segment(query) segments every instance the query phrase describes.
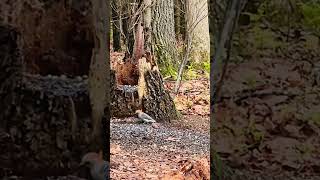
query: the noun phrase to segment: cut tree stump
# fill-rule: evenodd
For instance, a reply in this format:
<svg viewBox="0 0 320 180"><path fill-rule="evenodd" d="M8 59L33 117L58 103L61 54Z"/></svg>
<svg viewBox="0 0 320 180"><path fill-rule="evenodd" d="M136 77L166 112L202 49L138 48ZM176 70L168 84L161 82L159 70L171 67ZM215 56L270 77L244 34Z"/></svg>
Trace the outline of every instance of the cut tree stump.
<svg viewBox="0 0 320 180"><path fill-rule="evenodd" d="M18 45L19 35L15 29L8 26L0 26L0 45L1 49L0 54L0 117L1 121L0 126L0 134L6 134L0 138L1 145L0 152L0 176L3 177L12 173L16 175L23 175L31 177L53 175L62 175L70 173L71 170L77 167L81 157L87 150L89 142L86 136L91 131L89 118L87 118L90 113L81 108L84 103L87 107L88 102L86 86L81 80L69 79L64 76L60 77L23 76L23 60ZM77 108L72 108L72 104L77 104Z"/></svg>
<svg viewBox="0 0 320 180"><path fill-rule="evenodd" d="M173 120L177 118L177 114L176 110L175 105L168 91L164 87L163 83L163 79L157 67L152 65L149 60L147 63L147 59L143 57L143 58L139 60L139 70L140 74L138 87L139 99L142 104L142 110L149 115L159 122L165 121L169 121Z"/></svg>
<svg viewBox="0 0 320 180"><path fill-rule="evenodd" d="M144 112L148 114L152 117L158 122L169 122L172 120L177 119L177 112L173 101L168 91L164 87L163 80L159 71L155 63L154 64L150 56L146 56L139 59L137 64L127 65L132 62L128 60L123 64L119 64L113 68L117 70L112 77L116 78L111 81L113 83L112 87L112 110L113 116L118 117L126 117L134 115L136 109L140 109ZM124 82L128 84L120 84ZM135 84L137 80L137 84Z"/></svg>
<svg viewBox="0 0 320 180"><path fill-rule="evenodd" d="M92 125L90 119L91 110L88 92L88 84L87 73L93 46L93 40L90 22L90 9L85 0L70 1L66 4L61 0L44 2L36 1L25 2L22 6L20 1L5 1L0 3L0 177L12 174L32 177L60 175L70 174L78 165L83 154L89 150ZM133 78L132 84L118 83L116 71L111 71L111 111L114 117L126 117L134 115L135 110L141 109L160 122L174 120L177 116L173 101L165 89L159 72L152 63L148 62L148 57L139 59L139 66L132 65L134 76L126 76L126 78ZM77 4L81 5L79 9Z"/></svg>

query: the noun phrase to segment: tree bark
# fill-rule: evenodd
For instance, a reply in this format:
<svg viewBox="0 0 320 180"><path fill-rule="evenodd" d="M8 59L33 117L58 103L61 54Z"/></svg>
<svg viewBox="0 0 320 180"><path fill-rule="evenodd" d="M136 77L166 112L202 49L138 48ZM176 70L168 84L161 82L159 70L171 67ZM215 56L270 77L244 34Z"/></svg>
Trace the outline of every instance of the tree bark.
<svg viewBox="0 0 320 180"><path fill-rule="evenodd" d="M158 122L169 122L177 118L177 114L176 110L175 105L169 93L164 87L162 77L159 71L157 66L153 66L148 59L144 58L139 60L139 74L140 74L139 78L138 91L139 101L143 102L141 109L152 117Z"/></svg>
<svg viewBox="0 0 320 180"><path fill-rule="evenodd" d="M177 59L176 48L176 40L174 26L174 4L173 0L156 0L153 7L153 15L152 13L153 20L152 24L153 42L153 49L155 53L157 59L158 65L166 67L166 64L176 64Z"/></svg>
<svg viewBox="0 0 320 180"><path fill-rule="evenodd" d="M113 44L113 50L118 52L121 51L121 41L120 24L121 24L120 22L121 20L119 15L117 11L119 11L120 10L118 5L118 1L116 0L112 0L112 22Z"/></svg>
<svg viewBox="0 0 320 180"><path fill-rule="evenodd" d="M175 33L177 37L180 37L181 33L180 31L181 19L182 8L181 5L181 0L174 0L174 13L175 29Z"/></svg>
<svg viewBox="0 0 320 180"><path fill-rule="evenodd" d="M202 59L206 59L210 58L201 57L201 55L205 53L209 56L210 48L209 26L208 19L208 9L207 0L194 0L190 1L185 1L189 3L189 7L192 7L185 11L189 13L189 16L191 20L189 29L190 33L190 36L192 36L192 43L193 55L195 62L201 62Z"/></svg>
<svg viewBox="0 0 320 180"><path fill-rule="evenodd" d="M110 20L109 18L110 8L107 8L106 2L110 7L110 2L103 0L92 0L93 23L93 27L95 47L93 51L90 67L89 80L89 91L92 114L91 119L93 128L92 137L92 146L94 151L103 150L109 147L103 147L103 143L110 138L104 139L108 136L103 135L107 132L102 132L102 124L106 124L107 119L103 118L106 106L106 101L110 101L110 76L108 72L110 68L109 51L108 39L107 35L109 31L110 27ZM102 139L101 133L104 137Z"/></svg>
<svg viewBox="0 0 320 180"><path fill-rule="evenodd" d="M78 166L81 156L85 153L90 142L86 135L90 131L88 117L90 110L88 107L83 109L83 105L89 103L87 96L87 89L85 84L80 80L74 80L64 77L42 77L38 75L29 76L23 75L23 57L21 49L22 45L20 42L21 37L15 28L8 26L0 26L0 39L2 52L0 50L0 104L1 108L0 113L0 134L7 134L0 137L0 176L4 177L6 170L12 171L16 175L22 175L31 178L53 175L64 175L70 173L71 170Z"/></svg>
<svg viewBox="0 0 320 180"><path fill-rule="evenodd" d="M127 59L131 57L133 53L134 43L134 28L132 28L130 27L131 23L132 14L130 6L128 1L126 1L123 6L122 8L122 12L124 12L125 16L122 20L123 32L125 36L125 40L126 50L126 55L125 59Z"/></svg>
<svg viewBox="0 0 320 180"><path fill-rule="evenodd" d="M152 18L152 11L151 7L152 3L152 0L144 0L143 3L146 8L143 14L144 26L144 35L145 45L144 47L146 51L151 53L152 44L151 33L152 28L151 24Z"/></svg>

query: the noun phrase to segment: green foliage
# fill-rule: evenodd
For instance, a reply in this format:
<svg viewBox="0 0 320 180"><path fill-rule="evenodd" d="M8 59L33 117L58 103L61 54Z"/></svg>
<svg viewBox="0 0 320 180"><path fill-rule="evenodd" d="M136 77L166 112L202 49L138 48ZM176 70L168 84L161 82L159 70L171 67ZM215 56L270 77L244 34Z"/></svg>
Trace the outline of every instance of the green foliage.
<svg viewBox="0 0 320 180"><path fill-rule="evenodd" d="M320 42L320 5L319 1L304 0L306 1L298 0L272 0L270 1L263 1L258 3L260 3L256 12L255 13L249 12L244 12L241 14L250 16L250 24L246 28L238 31L234 38L232 61L242 61L243 59L237 57L242 57L247 59L255 55L262 56L276 54L278 49L284 49L293 42L286 42L286 34L290 32L292 37L293 30L312 31L313 37L308 38L304 37L307 41L305 43L307 48L316 49ZM318 39L314 37L318 35ZM266 51L267 49L271 51Z"/></svg>
<svg viewBox="0 0 320 180"><path fill-rule="evenodd" d="M178 70L176 69L178 68L174 67L172 63L168 63L168 64L165 65L167 66L160 65L160 71L162 75L166 76L170 76L175 79L176 79Z"/></svg>
<svg viewBox="0 0 320 180"><path fill-rule="evenodd" d="M318 126L320 127L320 112L316 112L312 113L308 119L310 121L314 123Z"/></svg>
<svg viewBox="0 0 320 180"><path fill-rule="evenodd" d="M264 30L256 26L255 26L252 31L252 32L254 36L254 45L256 49L270 49L275 50L275 49L284 45L284 43L275 39L275 34L269 30Z"/></svg>
<svg viewBox="0 0 320 180"><path fill-rule="evenodd" d="M256 77L254 76L249 76L245 78L246 84L250 87L248 88L254 89L256 87L257 81Z"/></svg>
<svg viewBox="0 0 320 180"><path fill-rule="evenodd" d="M165 48L158 45L159 46L154 46L155 52L157 57L157 61L159 66L160 72L165 76L171 76L175 79L177 77L178 67L177 63L178 61L173 59L171 54L169 54L169 53Z"/></svg>
<svg viewBox="0 0 320 180"><path fill-rule="evenodd" d="M184 73L184 78L189 79L193 79L197 78L203 74L199 74L200 71L204 71L205 75L208 77L209 77L210 71L210 62L209 53L204 51L200 51L196 52L197 51L192 51L190 58L190 64L185 68L187 69L185 75ZM195 58L195 57L199 58L197 61Z"/></svg>
<svg viewBox="0 0 320 180"><path fill-rule="evenodd" d="M312 31L318 36L320 36L320 3L310 2L312 3L301 3L301 8L304 19L303 17L303 24Z"/></svg>
<svg viewBox="0 0 320 180"><path fill-rule="evenodd" d="M230 179L233 173L233 171L227 166L225 164L221 159L217 153L217 152L213 151L215 152L211 152L211 170L213 170L211 177L212 177L216 180L221 180Z"/></svg>
<svg viewBox="0 0 320 180"><path fill-rule="evenodd" d="M304 156L310 156L313 150L314 152L315 148L309 144L305 144L303 145L297 147L297 148L300 153Z"/></svg>
<svg viewBox="0 0 320 180"><path fill-rule="evenodd" d="M204 61L203 64L202 62L204 70L208 73L210 73L210 60L206 60L208 61Z"/></svg>

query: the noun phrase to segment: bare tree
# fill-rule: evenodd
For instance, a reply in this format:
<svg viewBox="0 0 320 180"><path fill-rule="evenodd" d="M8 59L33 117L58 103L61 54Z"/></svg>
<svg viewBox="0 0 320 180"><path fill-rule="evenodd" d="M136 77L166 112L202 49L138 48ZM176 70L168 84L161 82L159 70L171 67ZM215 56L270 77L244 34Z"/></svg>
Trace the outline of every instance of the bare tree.
<svg viewBox="0 0 320 180"><path fill-rule="evenodd" d="M244 6L247 0L230 0L225 4L226 1L222 2L218 0L209 0L209 20L210 24L209 28L210 34L210 112L211 116L210 127L210 134L214 135L214 112L214 108L215 101L218 95L223 83L223 79L226 72L229 59L232 40L232 35L235 29L240 13ZM211 165L211 179L229 179L227 178L230 174L229 169L223 166L219 160L218 156L212 156L213 162ZM217 64L222 62L222 55L225 51L225 45L227 48L227 56L224 60L224 64L220 78L218 83L216 82L218 78L217 75L221 72L220 68ZM210 150L211 154L215 155L215 151L213 146L210 146ZM211 141L210 144L214 144ZM210 139L213 140L213 138Z"/></svg>
<svg viewBox="0 0 320 180"><path fill-rule="evenodd" d="M182 59L180 64L176 82L175 85L174 93L178 93L180 85L183 72L189 60L190 54L192 50L193 42L194 32L199 23L207 17L207 13L201 13L206 9L207 3L205 0L196 10L192 10L193 6L192 0L184 0L186 1L182 2L185 8L185 16L186 24L185 37L184 50L181 56Z"/></svg>
<svg viewBox="0 0 320 180"><path fill-rule="evenodd" d="M210 90L212 91L211 95L211 99L212 105L215 99L216 101L216 96L218 95L222 85L224 73L222 75L218 83L217 82L217 76L221 71L220 65L222 64L222 57L226 51L225 47L226 43L229 49L228 52L230 52L232 37L235 28L241 11L244 7L247 1L245 0L235 1L237 0L232 0L228 1L227 5L224 12L224 18L222 21L220 16L217 15L218 11L223 12L219 7L224 7L216 1L212 0L209 7L211 8L209 12L211 13L210 26L211 47L210 70L210 80L211 78ZM222 71L223 72L226 72L227 65L230 58L225 58L224 65ZM217 18L213 18L214 15Z"/></svg>

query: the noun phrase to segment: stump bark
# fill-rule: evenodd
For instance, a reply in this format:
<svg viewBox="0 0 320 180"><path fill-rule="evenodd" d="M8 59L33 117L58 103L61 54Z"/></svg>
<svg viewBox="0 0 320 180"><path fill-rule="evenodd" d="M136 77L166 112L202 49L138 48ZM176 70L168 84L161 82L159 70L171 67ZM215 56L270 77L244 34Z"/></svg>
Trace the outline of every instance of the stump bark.
<svg viewBox="0 0 320 180"><path fill-rule="evenodd" d="M19 5L19 1L4 1L12 4L0 4L0 177L11 174L35 177L70 174L78 165L83 154L89 150L90 140L90 135L92 131L91 110L88 89L88 73L90 58L92 54L93 40L90 24L90 8L81 6L87 6L85 0L73 1L67 1L72 4L65 5L62 0L42 2L32 6L27 2ZM176 118L174 104L168 93L164 88L161 76L152 63L147 62L148 58L133 71L137 73L135 84L118 84L115 71L111 71L111 111L114 117L124 117L133 116L136 109L141 109L159 121L168 121ZM17 18L23 14L23 18Z"/></svg>
<svg viewBox="0 0 320 180"><path fill-rule="evenodd" d="M169 122L177 118L177 114L176 110L175 105L168 91L164 88L163 79L155 63L152 63L152 59L147 59L143 57L143 58L139 60L139 70L140 74L138 87L139 87L138 94L139 92L139 98L142 99L142 110L159 122L163 122L165 121Z"/></svg>
<svg viewBox="0 0 320 180"><path fill-rule="evenodd" d="M87 118L90 113L83 110L81 105L88 103L87 93L86 86L82 81L65 78L33 76L24 76L22 69L23 60L18 47L19 34L14 28L7 26L0 26L0 40L1 44L0 59L0 104L1 108L0 115L1 120L0 127L0 134L4 134L7 136L1 136L0 161L0 176L9 175L11 173L28 176L62 175L67 173L78 165L82 154L86 152L89 142L86 136L91 129L89 119ZM74 114L78 115L76 121L78 127L77 132L71 130L76 118ZM77 104L77 109L71 108L71 104Z"/></svg>

